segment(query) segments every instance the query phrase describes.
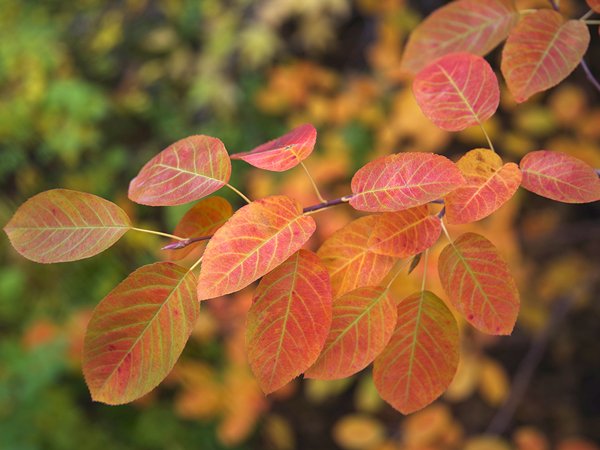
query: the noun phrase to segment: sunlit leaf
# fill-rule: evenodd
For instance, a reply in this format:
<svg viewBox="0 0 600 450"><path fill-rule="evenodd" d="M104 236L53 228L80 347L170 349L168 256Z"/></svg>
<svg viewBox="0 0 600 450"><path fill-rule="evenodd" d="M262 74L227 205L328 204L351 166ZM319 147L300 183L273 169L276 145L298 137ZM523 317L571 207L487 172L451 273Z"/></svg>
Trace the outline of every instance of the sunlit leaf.
<svg viewBox="0 0 600 450"><path fill-rule="evenodd" d="M248 152L238 153L231 156L232 159L241 159L254 166L262 169L279 172L287 170L297 165L311 154L315 145L317 132L315 128L310 124L304 124L294 129L288 133L276 139L263 144Z"/></svg>
<svg viewBox="0 0 600 450"><path fill-rule="evenodd" d="M473 233L465 233L444 249L440 255L438 265L440 279L452 305L464 316L469 323L482 332L497 335L506 335L512 332L517 318L520 302L516 284L505 261L501 257L494 245L483 236Z"/></svg>
<svg viewBox="0 0 600 450"><path fill-rule="evenodd" d="M565 20L562 15L557 12L547 9L542 9L530 14L527 14L511 32L503 49L501 69L510 91L518 102L523 102L534 94L551 88L567 77L577 66L588 48L590 36L587 26L582 20Z"/></svg>
<svg viewBox="0 0 600 450"><path fill-rule="evenodd" d="M264 393L270 393L280 388L309 368L316 360L325 342L332 319L332 297L329 276L326 269L315 254L306 250L300 250L278 267L263 277L255 292L252 306L248 312L246 338L246 345L249 363Z"/></svg>
<svg viewBox="0 0 600 450"><path fill-rule="evenodd" d="M450 384L458 367L459 355L459 339L458 326L451 312L437 296L430 292L424 291L412 295L401 301L398 306L398 321L391 339L381 354L375 359L373 371L375 385L382 398L405 415L423 408L440 396Z"/></svg>
<svg viewBox="0 0 600 450"><path fill-rule="evenodd" d="M528 153L520 162L520 167L523 173L522 187L539 195L558 201L570 203L586 203L600 200L600 179L594 169L583 161L563 153L543 150Z"/></svg>
<svg viewBox="0 0 600 450"><path fill-rule="evenodd" d="M184 204L204 197L219 189L228 182L231 171L231 165L229 156L223 144L219 139L203 135L196 135L178 141L168 147L149 161L131 182L129 188L129 197L132 201L149 206L168 206Z"/></svg>
<svg viewBox="0 0 600 450"><path fill-rule="evenodd" d="M444 196L464 182L463 178L456 166L448 159L442 156L428 153L407 152L379 158L367 164L357 171L352 180L351 187L354 194L350 201L351 206L358 210L367 211L397 211L421 205L440 198Z"/></svg>
<svg viewBox="0 0 600 450"><path fill-rule="evenodd" d="M316 362L305 374L306 378L329 379L344 378L354 374L366 367L384 348L388 342L395 326L397 314L394 302L386 288L369 286L356 289L333 301L333 318L330 330L323 350Z"/></svg>
<svg viewBox="0 0 600 450"><path fill-rule="evenodd" d="M596 12L596 13L600 13L600 0L586 0L590 8Z"/></svg>
<svg viewBox="0 0 600 450"><path fill-rule="evenodd" d="M93 256L112 246L131 226L130 220L124 211L113 203L91 194L63 189L56 189L37 194L21 205L4 228L13 246L20 254L29 259L41 263L51 263L73 261Z"/></svg>
<svg viewBox="0 0 600 450"><path fill-rule="evenodd" d="M484 56L505 39L512 27L517 23L519 16L512 0L457 0L436 10L419 25L411 34L402 59L401 68L411 73L415 73L419 71L432 61L449 53L466 52Z"/></svg>
<svg viewBox="0 0 600 450"><path fill-rule="evenodd" d="M449 224L462 224L477 221L493 213L512 197L520 185L522 176L517 164L511 163L503 164L502 160L494 151L487 149L474 149L465 154L457 163L457 167L461 170L466 183L453 191L445 197L446 216Z"/></svg>
<svg viewBox="0 0 600 450"><path fill-rule="evenodd" d="M199 305L195 293L195 276L185 269L172 263L160 262L144 266L131 274L105 297L94 310L86 332L83 356L83 369L85 378L93 399L107 404L120 404L132 401L151 391L168 375L186 344L199 313Z"/></svg>
<svg viewBox="0 0 600 450"><path fill-rule="evenodd" d="M379 284L393 266L395 258L378 253L371 249L371 237L379 222L379 216L372 215L355 220L333 234L322 244L318 251L319 256L327 268L330 275L334 298L338 297L359 287Z"/></svg>
<svg viewBox="0 0 600 450"><path fill-rule="evenodd" d="M302 207L297 201L285 196L271 196L251 203L239 209L213 236L206 248L198 283L198 295L200 299L207 299L238 291L272 270L301 248L314 232L316 225L312 217L303 215Z"/></svg>
<svg viewBox="0 0 600 450"><path fill-rule="evenodd" d="M499 86L495 73L485 59L480 56L467 53L453 53L440 58L426 67L418 73L413 82L413 91L418 104L425 115L437 126L447 131L459 131L471 126L481 124L494 114L499 104Z"/></svg>

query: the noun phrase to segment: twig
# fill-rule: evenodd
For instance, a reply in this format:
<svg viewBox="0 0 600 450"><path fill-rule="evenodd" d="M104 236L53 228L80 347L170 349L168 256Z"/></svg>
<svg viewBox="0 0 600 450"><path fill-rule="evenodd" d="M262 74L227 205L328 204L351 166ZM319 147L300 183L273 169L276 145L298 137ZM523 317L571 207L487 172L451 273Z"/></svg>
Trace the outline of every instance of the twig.
<svg viewBox="0 0 600 450"><path fill-rule="evenodd" d="M583 58L580 63L580 64L584 71L586 75L586 76L592 85L600 92L600 82L595 78L588 65Z"/></svg>

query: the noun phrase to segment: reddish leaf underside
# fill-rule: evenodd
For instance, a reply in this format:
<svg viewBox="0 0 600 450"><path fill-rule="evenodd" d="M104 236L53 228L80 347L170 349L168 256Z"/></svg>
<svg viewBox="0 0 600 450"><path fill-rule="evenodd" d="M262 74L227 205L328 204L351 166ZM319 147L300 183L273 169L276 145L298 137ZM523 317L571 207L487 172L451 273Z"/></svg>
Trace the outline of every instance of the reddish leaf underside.
<svg viewBox="0 0 600 450"><path fill-rule="evenodd" d="M315 362L323 347L332 319L332 297L329 276L326 269L315 254L306 250L300 250L278 267L263 277L255 292L252 306L248 312L246 336L246 347L250 365L263 391L268 394L282 387L307 369Z"/></svg>
<svg viewBox="0 0 600 450"><path fill-rule="evenodd" d="M501 159L494 151L487 149L474 149L465 154L456 164L465 178L466 184L452 191L445 199L446 215L449 224L463 224L473 222L486 217L498 209L512 197L520 185L522 176L517 164L511 163L503 164Z"/></svg>
<svg viewBox="0 0 600 450"><path fill-rule="evenodd" d="M185 269L172 263L160 262L144 266L131 274L103 299L94 310L86 332L83 355L83 369L85 378L93 399L108 404L120 404L132 401L151 391L168 375L186 344L199 313L199 304L195 295L195 276Z"/></svg>
<svg viewBox="0 0 600 450"><path fill-rule="evenodd" d="M495 335L507 335L512 332L518 315L520 301L516 284L505 261L501 257L494 245L483 236L473 233L467 233L462 235L442 251L438 263L438 268L441 281L451 303L466 319L469 323L482 332Z"/></svg>
<svg viewBox="0 0 600 450"><path fill-rule="evenodd" d="M52 263L72 261L94 256L113 245L131 226L130 219L122 209L113 203L91 194L63 189L56 189L37 194L21 205L4 228L13 246L22 256L39 263Z"/></svg>
<svg viewBox="0 0 600 450"><path fill-rule="evenodd" d="M586 0L588 4L591 9L598 13L600 13L600 0Z"/></svg>
<svg viewBox="0 0 600 450"><path fill-rule="evenodd" d="M522 186L526 189L539 195L558 201L569 203L586 203L600 200L600 180L594 168L582 161L569 155L559 152L541 150L528 153L519 163L523 174Z"/></svg>
<svg viewBox="0 0 600 450"><path fill-rule="evenodd" d="M480 56L467 53L453 53L442 57L429 65L417 74L413 82L413 90L416 100L424 114L437 126L447 131L459 131L471 126L481 124L492 116L498 108L500 95L498 81L494 72L485 59Z"/></svg>
<svg viewBox="0 0 600 450"><path fill-rule="evenodd" d="M294 129L288 133L276 139L261 145L250 151L231 155L231 159L239 159L261 169L279 172L287 170L294 167L309 156L312 152L315 146L317 131L311 124L304 124Z"/></svg>
<svg viewBox="0 0 600 450"><path fill-rule="evenodd" d="M433 60L451 53L460 52L467 52L481 56L485 55L505 39L510 31L517 23L519 15L512 0L459 0L450 3L438 9L423 21L412 33L407 44L401 63L401 68L410 73L417 73Z"/></svg>
<svg viewBox="0 0 600 450"><path fill-rule="evenodd" d="M565 21L562 15L546 8L526 15L511 32L504 47L502 55L501 70L510 91L517 102L524 102L534 94L548 89L556 85L568 76L579 64L589 45L590 35L585 22L578 20Z"/></svg>
<svg viewBox="0 0 600 450"><path fill-rule="evenodd" d="M304 216L301 205L297 201L285 196L271 196L251 203L239 209L214 235L207 245L198 282L198 295L201 300L216 297L238 291L272 270L301 248L314 232L316 225L312 217Z"/></svg>
<svg viewBox="0 0 600 450"><path fill-rule="evenodd" d="M333 318L330 330L322 352L317 361L305 374L306 378L327 379L337 379L351 376L366 367L384 349L392 334L396 321L397 314L395 305L386 288L369 286L356 289L333 301Z"/></svg>
<svg viewBox="0 0 600 450"><path fill-rule="evenodd" d="M421 205L440 198L444 196L464 182L463 178L456 166L448 159L442 156L433 154L416 152L407 152L379 158L367 164L357 171L352 180L351 187L354 194L348 203L357 210L377 212L394 211L402 210Z"/></svg>
<svg viewBox="0 0 600 450"><path fill-rule="evenodd" d="M195 135L178 141L168 147L153 158L144 166L136 177L131 181L128 195L131 200L144 205L155 206L170 206L183 204L200 199L218 190L228 182L231 172L231 165L229 156L223 144L219 139L203 135Z"/></svg>
<svg viewBox="0 0 600 450"><path fill-rule="evenodd" d="M408 414L423 408L432 402L444 392L452 381L458 367L460 346L458 326L454 317L443 301L431 292L425 291L411 295L399 303L397 325L389 342L383 351L374 361L373 372L374 383L381 397L402 413Z"/></svg>

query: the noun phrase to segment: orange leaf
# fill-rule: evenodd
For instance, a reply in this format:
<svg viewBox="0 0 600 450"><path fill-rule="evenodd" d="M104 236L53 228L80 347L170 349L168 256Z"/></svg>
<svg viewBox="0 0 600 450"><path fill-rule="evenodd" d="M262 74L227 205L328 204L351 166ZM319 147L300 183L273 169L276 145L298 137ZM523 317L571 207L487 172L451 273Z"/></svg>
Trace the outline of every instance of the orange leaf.
<svg viewBox="0 0 600 450"><path fill-rule="evenodd" d="M600 13L600 0L586 0L590 8L596 12L596 13Z"/></svg>
<svg viewBox="0 0 600 450"><path fill-rule="evenodd" d="M431 292L423 291L412 295L400 302L398 306L398 321L392 337L383 351L375 360L373 370L374 383L382 398L404 414L409 414L425 407L441 395L452 381L458 365L459 357L459 339L458 326L451 312L441 300Z"/></svg>
<svg viewBox="0 0 600 450"><path fill-rule="evenodd" d="M131 228L130 219L120 207L95 195L64 189L56 189L37 194L22 204L4 228L14 248L23 256L38 263L51 263L72 261L91 257L110 247Z"/></svg>
<svg viewBox="0 0 600 450"><path fill-rule="evenodd" d="M301 248L314 232L316 225L312 217L304 216L301 205L297 201L285 196L271 196L251 203L241 208L217 231L207 245L198 282L198 295L201 300L216 297L238 291L272 270Z"/></svg>
<svg viewBox="0 0 600 450"><path fill-rule="evenodd" d="M300 250L271 272L263 277L255 292L252 306L249 311L247 320L246 343L249 363L264 393L270 393L282 387L311 366L316 360L324 345L332 319L332 298L329 277L326 269L315 254L306 250Z"/></svg>
<svg viewBox="0 0 600 450"><path fill-rule="evenodd" d="M93 312L85 337L83 357L83 370L86 381L94 400L109 404L123 404L134 400L153 390L169 373L187 342L199 313L199 304L195 295L195 276L185 269L172 263L160 262L141 267L131 274L103 299Z"/></svg>

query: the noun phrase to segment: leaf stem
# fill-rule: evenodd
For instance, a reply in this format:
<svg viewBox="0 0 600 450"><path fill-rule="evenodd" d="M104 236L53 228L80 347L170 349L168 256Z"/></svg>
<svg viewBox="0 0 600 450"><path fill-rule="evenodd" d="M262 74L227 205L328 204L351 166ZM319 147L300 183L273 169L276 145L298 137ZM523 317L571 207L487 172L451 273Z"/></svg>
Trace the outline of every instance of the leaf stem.
<svg viewBox="0 0 600 450"><path fill-rule="evenodd" d="M188 270L188 272L190 272L194 270L201 262L203 260L203 256L201 256Z"/></svg>
<svg viewBox="0 0 600 450"><path fill-rule="evenodd" d="M341 204L346 203L352 198L354 194L350 194L333 200L327 201L314 205L309 206L303 209L303 213L306 214L312 213L327 208Z"/></svg>
<svg viewBox="0 0 600 450"><path fill-rule="evenodd" d="M551 6L554 10L558 12L559 10L559 0L549 0L549 2Z"/></svg>
<svg viewBox="0 0 600 450"><path fill-rule="evenodd" d="M132 226L131 230L142 232L149 234L151 234L165 237L173 239L179 241L184 241L187 239L170 234L157 231L151 230L133 227Z"/></svg>
<svg viewBox="0 0 600 450"><path fill-rule="evenodd" d="M315 181L308 170L308 169L305 164L301 161L300 164L304 170L310 181L316 194L316 195L320 202L325 203L327 202L321 194Z"/></svg>
<svg viewBox="0 0 600 450"><path fill-rule="evenodd" d="M600 92L600 81L597 80L591 71L589 67L584 59L582 59L580 63L580 64L584 71L585 72L586 76L592 85Z"/></svg>
<svg viewBox="0 0 600 450"><path fill-rule="evenodd" d="M449 234L447 229L444 224L443 221L440 221L442 229L445 235L450 243L453 243L453 241Z"/></svg>
<svg viewBox="0 0 600 450"><path fill-rule="evenodd" d="M248 197L243 194L243 193L233 186L231 184L227 183L226 186L228 187L237 194L245 201L249 204L250 203L252 202Z"/></svg>
<svg viewBox="0 0 600 450"><path fill-rule="evenodd" d="M427 273L428 253L429 249L426 249L425 252L424 262L423 277L422 281L421 292L425 292L425 288Z"/></svg>
<svg viewBox="0 0 600 450"><path fill-rule="evenodd" d="M600 20L582 20L588 25L598 25L600 24Z"/></svg>
<svg viewBox="0 0 600 450"><path fill-rule="evenodd" d="M526 9L522 10L519 10L519 14L521 15L525 15L537 12L539 10L537 9Z"/></svg>
<svg viewBox="0 0 600 450"><path fill-rule="evenodd" d="M586 19L587 19L592 16L595 12L595 11L591 9L583 15L579 20L586 21Z"/></svg>
<svg viewBox="0 0 600 450"><path fill-rule="evenodd" d="M495 152L495 149L489 135L486 130L483 124L480 123L480 126L490 147L491 150Z"/></svg>
<svg viewBox="0 0 600 450"><path fill-rule="evenodd" d="M187 246L192 244L198 242L211 239L213 235L205 235L207 236L202 236L194 238L187 238L174 243L167 244L167 245L161 248L161 250L175 250L187 247Z"/></svg>

